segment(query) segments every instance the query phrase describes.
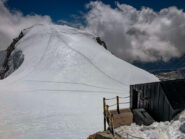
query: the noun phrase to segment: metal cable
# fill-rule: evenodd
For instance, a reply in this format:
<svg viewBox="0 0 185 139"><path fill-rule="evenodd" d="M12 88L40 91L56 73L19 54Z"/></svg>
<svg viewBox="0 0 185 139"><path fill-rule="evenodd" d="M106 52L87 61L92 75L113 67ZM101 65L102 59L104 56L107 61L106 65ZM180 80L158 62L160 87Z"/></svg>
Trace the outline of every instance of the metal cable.
<svg viewBox="0 0 185 139"><path fill-rule="evenodd" d="M111 104L113 105L107 105L110 107L118 105L116 104Z"/></svg>
<svg viewBox="0 0 185 139"><path fill-rule="evenodd" d="M130 96L126 96L128 97L118 97L121 99L130 98Z"/></svg>
<svg viewBox="0 0 185 139"><path fill-rule="evenodd" d="M119 102L119 104L126 104L131 103L129 101L127 102ZM116 103L111 105L106 105L109 107L116 106L118 104Z"/></svg>
<svg viewBox="0 0 185 139"><path fill-rule="evenodd" d="M121 104L127 104L131 102L121 102L123 103L118 103Z"/></svg>
<svg viewBox="0 0 185 139"><path fill-rule="evenodd" d="M119 97L119 99L123 99L130 98L130 96L125 96L127 97ZM111 98L105 98L105 100L112 100L117 98L115 97Z"/></svg>
<svg viewBox="0 0 185 139"><path fill-rule="evenodd" d="M112 100L117 98L115 97L111 98L106 99L105 97L105 100Z"/></svg>

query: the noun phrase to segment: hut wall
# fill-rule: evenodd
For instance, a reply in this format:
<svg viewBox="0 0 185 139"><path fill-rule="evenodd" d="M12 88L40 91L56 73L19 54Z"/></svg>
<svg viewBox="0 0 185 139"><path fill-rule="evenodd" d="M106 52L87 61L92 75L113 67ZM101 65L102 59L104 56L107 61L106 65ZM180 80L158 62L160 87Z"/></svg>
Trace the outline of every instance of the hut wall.
<svg viewBox="0 0 185 139"><path fill-rule="evenodd" d="M169 102L168 101L168 100L160 85L160 83L150 83L146 84L134 85L130 86L130 105L131 109L134 109L143 108L157 121L167 121L172 119L174 111Z"/></svg>

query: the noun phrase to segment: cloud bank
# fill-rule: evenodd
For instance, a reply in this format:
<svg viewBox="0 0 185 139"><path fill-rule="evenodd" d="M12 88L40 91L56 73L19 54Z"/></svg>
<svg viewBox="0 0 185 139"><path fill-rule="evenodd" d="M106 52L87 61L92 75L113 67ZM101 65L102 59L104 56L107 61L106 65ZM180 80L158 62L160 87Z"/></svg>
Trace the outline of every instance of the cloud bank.
<svg viewBox="0 0 185 139"><path fill-rule="evenodd" d="M17 11L14 10L14 11L9 10L5 5L6 0L0 0L0 50L7 48L8 46L11 42L13 38L17 37L21 30L29 27L35 24L43 23L42 24L48 23L52 23L52 22L49 16L41 16L36 14L34 15L28 15L24 16L21 12Z"/></svg>
<svg viewBox="0 0 185 139"><path fill-rule="evenodd" d="M162 10L158 12L156 12L149 8L143 7L140 11L131 6L124 4L116 3L116 8L112 8L108 5L106 5L99 1L94 2L90 2L86 7L90 10L85 16L87 24L85 29L101 37L107 44L110 51L117 56L121 58L130 62L137 60L146 62L150 61L155 61L160 60L167 61L173 57L179 57L185 53L185 13L175 7L170 7Z"/></svg>

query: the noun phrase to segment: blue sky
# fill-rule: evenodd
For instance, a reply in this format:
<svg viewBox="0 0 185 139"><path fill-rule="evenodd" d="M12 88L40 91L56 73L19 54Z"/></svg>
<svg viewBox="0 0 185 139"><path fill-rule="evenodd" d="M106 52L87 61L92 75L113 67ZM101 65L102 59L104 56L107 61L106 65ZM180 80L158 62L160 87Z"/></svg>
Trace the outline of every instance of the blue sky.
<svg viewBox="0 0 185 139"><path fill-rule="evenodd" d="M69 22L73 21L73 19L72 15L80 15L80 11L86 13L85 5L91 1L93 0L9 0L6 4L7 7L12 10L17 10L21 11L24 15L36 13L36 14L45 15L49 15L52 19L55 22L61 19L64 20L71 21ZM149 7L155 10L155 11L159 11L161 9L166 8L171 6L175 6L179 8L180 9L184 9L185 7L185 1L183 0L117 0L119 3L124 4L122 3L127 4L139 9L144 6ZM115 6L115 2L117 1L111 0L102 0L102 2L106 4L110 4L113 9Z"/></svg>

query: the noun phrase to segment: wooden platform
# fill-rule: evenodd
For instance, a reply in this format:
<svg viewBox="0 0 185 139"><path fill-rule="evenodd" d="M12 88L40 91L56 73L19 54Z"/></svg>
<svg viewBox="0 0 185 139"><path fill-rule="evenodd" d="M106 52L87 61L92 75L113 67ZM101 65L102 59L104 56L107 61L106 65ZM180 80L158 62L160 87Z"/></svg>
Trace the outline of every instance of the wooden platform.
<svg viewBox="0 0 185 139"><path fill-rule="evenodd" d="M128 108L124 109L120 109L120 114L118 114L117 110L110 110L110 113L113 114L113 120L114 118L113 123L114 128L115 128L126 125L131 125L131 124L133 121L133 115L130 109Z"/></svg>

